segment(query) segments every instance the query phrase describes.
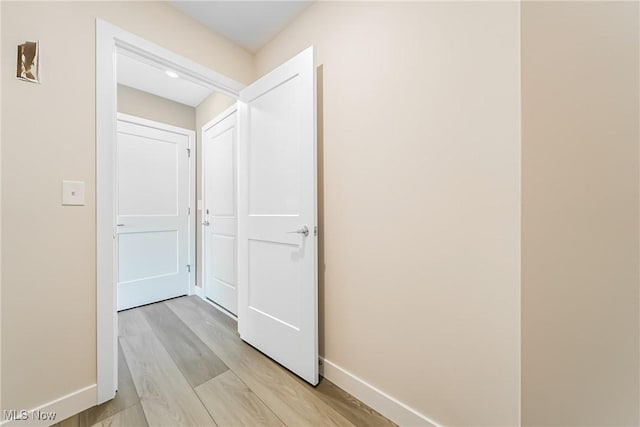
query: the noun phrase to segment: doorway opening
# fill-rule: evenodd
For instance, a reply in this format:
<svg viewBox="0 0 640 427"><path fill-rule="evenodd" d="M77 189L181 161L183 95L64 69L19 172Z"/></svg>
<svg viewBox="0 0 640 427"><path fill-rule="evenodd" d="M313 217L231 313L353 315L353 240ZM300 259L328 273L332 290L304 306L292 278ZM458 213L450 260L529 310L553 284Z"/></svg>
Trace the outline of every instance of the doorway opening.
<svg viewBox="0 0 640 427"><path fill-rule="evenodd" d="M319 382L318 351L316 129L316 74L314 50L310 47L247 87L207 68L98 19L96 56L97 108L97 207L97 404L112 399L117 388L117 309L119 305L120 278L124 273L119 263L125 237L125 252L135 260L136 249L145 248L157 258L159 265L145 266L140 256L135 263L128 259L127 286L141 279L162 282L163 276L174 275L172 283L186 279L190 284L187 292L205 296L206 291L193 285L192 257L179 255L181 249L188 255L194 245L179 238L195 220L192 191L181 183L194 177L184 160L197 148L189 144L189 132L117 114L118 57L122 55L195 84L237 100L237 114L233 111L202 130L202 141L212 163L202 163L211 174L204 173L205 197L215 203L196 203L196 210L204 208L200 222L211 231L203 241L204 249L218 253L221 264L210 263L209 270L222 287L236 284L239 337L313 385ZM151 168L144 175L137 167L150 156L176 174L163 174L173 177L162 185L153 182ZM145 190L156 193L142 197L154 200L154 209L142 208L136 197ZM159 264L170 259L178 259L175 270L160 271ZM130 222L137 216L136 229L128 233L126 221L119 232L118 225L124 217ZM177 223L158 223L160 217L174 217ZM118 187L123 182L139 191L135 193ZM185 292L180 288L167 291L164 297ZM142 222L152 220L155 229L146 228ZM119 137L123 134L127 139L121 148ZM233 296L226 299L232 310ZM200 278L199 283L207 284L206 278ZM221 302L222 296L211 294Z"/></svg>
<svg viewBox="0 0 640 427"><path fill-rule="evenodd" d="M182 80L236 99L244 85L106 22L98 18L97 23L96 73L97 95L97 210L97 373L98 381L97 404L102 403L112 398L117 388L117 316L118 298L116 285L118 278L118 246L116 241L118 230L116 219L119 213L117 196L118 175L114 165L117 154L118 110L117 104L118 58L125 59L121 62L131 61L161 70L170 70L180 75ZM190 277L195 271L189 272L188 262L182 267ZM131 74L145 81L149 75Z"/></svg>
<svg viewBox="0 0 640 427"><path fill-rule="evenodd" d="M121 310L180 296L196 294L207 298L235 315L237 306L235 249L236 225L235 219L236 203L235 179L236 143L235 115L224 123L232 131L219 135L211 135L210 127L219 128L215 117L230 106L235 110L236 99L189 79L173 70L139 57L124 49L117 48L117 101L118 119L115 163L116 177L116 241L117 309ZM227 224L225 220L230 214L233 221ZM216 233L207 234L208 229Z"/></svg>

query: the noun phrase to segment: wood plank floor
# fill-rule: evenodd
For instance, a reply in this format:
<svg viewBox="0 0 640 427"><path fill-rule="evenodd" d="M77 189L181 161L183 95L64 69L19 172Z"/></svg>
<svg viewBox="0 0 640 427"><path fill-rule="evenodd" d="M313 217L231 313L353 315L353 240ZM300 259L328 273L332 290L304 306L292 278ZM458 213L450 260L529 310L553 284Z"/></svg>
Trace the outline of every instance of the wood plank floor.
<svg viewBox="0 0 640 427"><path fill-rule="evenodd" d="M60 427L121 426L133 427L144 426L291 426L394 426L394 424L324 378L317 387L312 387L241 340L238 335L236 322L199 298L193 296L174 299L129 310L119 313L119 391L113 400L87 410L55 425Z"/></svg>

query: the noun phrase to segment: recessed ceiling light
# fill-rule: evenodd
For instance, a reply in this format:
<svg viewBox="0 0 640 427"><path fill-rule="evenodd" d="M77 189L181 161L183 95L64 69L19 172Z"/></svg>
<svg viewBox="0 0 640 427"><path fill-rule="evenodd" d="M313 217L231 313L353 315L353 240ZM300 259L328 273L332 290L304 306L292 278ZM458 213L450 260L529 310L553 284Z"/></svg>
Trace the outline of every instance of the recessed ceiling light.
<svg viewBox="0 0 640 427"><path fill-rule="evenodd" d="M179 78L179 75L175 72L171 70L166 70L165 72L167 76L171 77L172 78Z"/></svg>

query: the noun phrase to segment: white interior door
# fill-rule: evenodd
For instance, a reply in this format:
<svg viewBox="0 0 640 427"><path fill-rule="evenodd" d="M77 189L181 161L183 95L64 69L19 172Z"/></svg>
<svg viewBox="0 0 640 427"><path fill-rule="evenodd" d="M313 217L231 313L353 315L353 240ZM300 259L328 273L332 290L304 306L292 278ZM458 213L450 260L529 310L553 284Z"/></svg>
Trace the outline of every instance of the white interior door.
<svg viewBox="0 0 640 427"><path fill-rule="evenodd" d="M318 382L316 171L316 120L315 103L316 89L314 51L311 47L241 91L239 106L239 209L238 248L239 330L241 338L260 350L313 385Z"/></svg>
<svg viewBox="0 0 640 427"><path fill-rule="evenodd" d="M204 248L204 285L206 297L232 313L237 314L236 258L237 246L237 208L236 185L237 127L237 114L235 105L212 122L211 126L204 129L203 136L203 189L204 199L202 216L203 220Z"/></svg>
<svg viewBox="0 0 640 427"><path fill-rule="evenodd" d="M117 126L117 154L116 158L117 202L117 308L121 310L188 294L190 281L189 219L190 183L189 156L194 132L130 116L119 114Z"/></svg>

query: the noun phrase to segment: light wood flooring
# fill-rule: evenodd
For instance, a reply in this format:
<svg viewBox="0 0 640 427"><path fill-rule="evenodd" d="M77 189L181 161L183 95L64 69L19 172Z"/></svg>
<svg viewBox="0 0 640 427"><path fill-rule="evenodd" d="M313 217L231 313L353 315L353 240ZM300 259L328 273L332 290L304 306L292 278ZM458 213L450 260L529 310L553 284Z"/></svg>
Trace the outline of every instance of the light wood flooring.
<svg viewBox="0 0 640 427"><path fill-rule="evenodd" d="M199 298L193 296L174 299L125 311L119 313L119 391L113 400L87 410L57 424L62 427L103 426L354 426L394 426L394 424L324 378L315 388L301 380L241 340L238 335L236 322Z"/></svg>

